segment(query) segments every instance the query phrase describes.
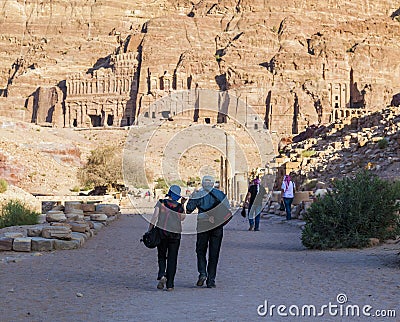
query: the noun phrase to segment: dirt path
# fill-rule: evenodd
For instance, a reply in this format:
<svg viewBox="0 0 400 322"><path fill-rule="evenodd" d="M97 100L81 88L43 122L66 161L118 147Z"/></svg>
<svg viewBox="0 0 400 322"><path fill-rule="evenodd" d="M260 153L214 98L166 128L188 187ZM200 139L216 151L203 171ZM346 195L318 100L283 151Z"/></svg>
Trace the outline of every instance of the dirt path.
<svg viewBox="0 0 400 322"><path fill-rule="evenodd" d="M283 304L287 306L296 305L301 309L303 305L314 305L319 309L322 305L337 304L336 296L341 293L346 294L349 304L362 306L371 304L373 313L377 309L395 309L398 317L374 319L378 321L400 321L400 259L396 254L400 245L385 246L364 250L348 250L321 252L305 250L301 245L299 228L283 223L277 219L262 219L260 232L247 232L247 223L240 217L234 218L225 230L215 289L199 288L194 287L197 277L194 236L183 235L174 292L156 290L156 251L145 248L138 240L148 225L140 215L123 215L120 219L104 229L78 250L47 253L40 256L7 254L8 260L0 261L0 321L252 321L256 320L283 321L330 321L369 320L364 317L353 319L341 316L340 312L334 317L325 312L324 317L279 317L276 310L264 317L258 315L257 308L267 300L269 306Z"/></svg>

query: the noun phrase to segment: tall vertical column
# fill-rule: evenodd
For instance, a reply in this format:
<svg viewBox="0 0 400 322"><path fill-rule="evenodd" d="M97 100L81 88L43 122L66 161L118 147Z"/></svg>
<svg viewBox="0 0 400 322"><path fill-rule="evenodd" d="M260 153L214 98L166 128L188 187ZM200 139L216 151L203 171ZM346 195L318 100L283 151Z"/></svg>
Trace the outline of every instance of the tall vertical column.
<svg viewBox="0 0 400 322"><path fill-rule="evenodd" d="M226 169L227 173L227 191L226 191L229 199L231 200L234 198L235 192L235 186L234 182L236 169L235 158L235 140L233 136L228 134L226 134L226 156L228 163L228 168Z"/></svg>

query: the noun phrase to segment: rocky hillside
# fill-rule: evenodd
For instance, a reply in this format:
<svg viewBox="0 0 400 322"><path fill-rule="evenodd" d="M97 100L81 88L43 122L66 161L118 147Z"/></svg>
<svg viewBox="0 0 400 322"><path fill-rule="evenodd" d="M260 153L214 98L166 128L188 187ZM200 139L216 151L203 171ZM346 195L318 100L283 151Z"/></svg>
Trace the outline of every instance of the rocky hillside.
<svg viewBox="0 0 400 322"><path fill-rule="evenodd" d="M346 109L361 107L373 111L389 104L400 91L398 76L400 72L400 49L398 45L400 40L399 3L393 0L372 1L366 0L337 1L325 0L272 0L196 0L113 1L83 0L74 1L56 0L6 0L0 9L0 51L2 56L0 70L0 114L30 120L34 115L26 115L29 98L39 87L58 86L65 96L57 98L61 104L66 96L65 81L70 74L79 73L84 74L109 65L110 54L140 51L138 77L138 99L135 103L136 114L149 103L170 93L163 88L149 89L152 80L158 81L164 77L183 80L181 84L173 84L173 88L200 88L230 91L234 95L248 101L264 120L266 128L286 135L299 133L312 124L324 124L348 117Z"/></svg>
<svg viewBox="0 0 400 322"><path fill-rule="evenodd" d="M328 127L310 128L293 139L294 143L288 145L282 148L281 155L276 158L277 162L293 172L298 182L307 184L314 179L329 184L334 179L352 175L363 168L371 170L381 177L389 180L400 179L400 107L390 107L347 123L334 124Z"/></svg>
<svg viewBox="0 0 400 322"><path fill-rule="evenodd" d="M80 186L76 171L86 160L91 151L99 146L110 145L123 147L127 131L117 130L109 130L104 132L96 131L74 131L70 129L60 129L44 128L24 122L15 122L11 120L1 120L0 125L0 177L8 182L31 193L44 194L71 194L71 190L75 187Z"/></svg>

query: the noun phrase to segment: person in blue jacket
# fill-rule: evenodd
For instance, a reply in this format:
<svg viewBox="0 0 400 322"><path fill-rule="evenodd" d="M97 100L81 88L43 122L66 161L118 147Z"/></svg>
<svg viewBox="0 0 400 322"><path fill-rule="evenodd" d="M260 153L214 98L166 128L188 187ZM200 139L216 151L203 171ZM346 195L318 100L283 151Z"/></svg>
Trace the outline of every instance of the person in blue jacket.
<svg viewBox="0 0 400 322"><path fill-rule="evenodd" d="M197 239L196 244L197 264L199 276L196 285L203 286L205 281L208 288L216 288L215 281L218 261L223 235L223 227L226 219L216 218L216 213L209 210L218 207L222 207L229 212L229 202L223 192L214 187L215 181L212 176L204 176L202 179L202 188L191 195L186 206L186 211L189 215L196 209L198 210L197 221ZM208 248L208 264L206 256Z"/></svg>

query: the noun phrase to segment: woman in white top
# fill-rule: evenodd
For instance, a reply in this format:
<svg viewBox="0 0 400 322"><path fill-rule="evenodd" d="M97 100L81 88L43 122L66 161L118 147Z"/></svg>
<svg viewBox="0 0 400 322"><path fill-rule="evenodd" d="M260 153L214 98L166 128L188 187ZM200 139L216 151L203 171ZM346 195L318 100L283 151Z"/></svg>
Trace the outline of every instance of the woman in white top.
<svg viewBox="0 0 400 322"><path fill-rule="evenodd" d="M290 176L289 175L285 175L282 184L281 188L283 201L284 201L286 212L286 218L287 220L291 220L291 205L294 199L295 185Z"/></svg>

